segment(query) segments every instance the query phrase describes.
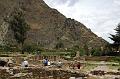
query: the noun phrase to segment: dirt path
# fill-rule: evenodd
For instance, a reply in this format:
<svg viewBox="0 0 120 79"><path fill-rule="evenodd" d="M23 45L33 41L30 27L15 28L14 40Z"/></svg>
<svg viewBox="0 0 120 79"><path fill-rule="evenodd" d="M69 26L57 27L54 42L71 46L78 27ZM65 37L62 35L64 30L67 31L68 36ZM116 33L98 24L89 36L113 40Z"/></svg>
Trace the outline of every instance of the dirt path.
<svg viewBox="0 0 120 79"><path fill-rule="evenodd" d="M91 71L98 70L99 70L107 72L114 71L108 67L104 61L101 61L103 62L99 62L101 63ZM92 78L93 76L93 79L95 78L96 79L113 79L117 78L120 79L120 75L103 75L101 76L89 74L91 75ZM91 77L90 79L92 79ZM88 77L88 79L89 79L89 78Z"/></svg>
<svg viewBox="0 0 120 79"><path fill-rule="evenodd" d="M106 71L110 71L109 67L105 65L103 66L98 66L92 70L97 70Z"/></svg>
<svg viewBox="0 0 120 79"><path fill-rule="evenodd" d="M96 70L107 71L107 72L111 70L106 64L106 62L102 61L101 61L98 66L93 69L94 70Z"/></svg>

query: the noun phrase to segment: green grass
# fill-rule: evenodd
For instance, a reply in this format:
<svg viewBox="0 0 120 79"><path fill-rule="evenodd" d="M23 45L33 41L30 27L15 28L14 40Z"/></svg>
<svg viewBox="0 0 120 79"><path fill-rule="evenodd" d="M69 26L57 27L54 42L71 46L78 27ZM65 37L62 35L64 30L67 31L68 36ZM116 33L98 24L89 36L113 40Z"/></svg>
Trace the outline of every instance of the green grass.
<svg viewBox="0 0 120 79"><path fill-rule="evenodd" d="M120 66L115 66L109 65L108 67L113 70L118 70L119 67L120 69Z"/></svg>
<svg viewBox="0 0 120 79"><path fill-rule="evenodd" d="M96 65L91 65L85 64L87 65L80 70L86 72L90 71L96 67L98 66Z"/></svg>
<svg viewBox="0 0 120 79"><path fill-rule="evenodd" d="M119 56L115 56L111 58L110 61L115 62L116 62L120 63L120 57Z"/></svg>
<svg viewBox="0 0 120 79"><path fill-rule="evenodd" d="M41 55L61 55L59 56L64 55L70 52L41 52Z"/></svg>
<svg viewBox="0 0 120 79"><path fill-rule="evenodd" d="M93 64L96 63L100 63L100 61L86 61L86 63L85 67L84 67L80 70L87 72L92 70L99 65L97 64ZM120 68L120 65L114 65L116 66L111 65L115 63L113 62L106 62L108 63L112 63L108 65L107 65L110 69L114 70L118 70L116 69Z"/></svg>

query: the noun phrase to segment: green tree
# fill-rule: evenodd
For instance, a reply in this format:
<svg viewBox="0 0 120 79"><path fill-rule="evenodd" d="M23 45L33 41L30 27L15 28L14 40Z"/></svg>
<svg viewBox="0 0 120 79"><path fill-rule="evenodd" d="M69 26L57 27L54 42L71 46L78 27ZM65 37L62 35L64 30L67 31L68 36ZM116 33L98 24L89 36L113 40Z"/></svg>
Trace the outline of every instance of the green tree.
<svg viewBox="0 0 120 79"><path fill-rule="evenodd" d="M61 42L60 42L56 44L55 48L58 49L64 48L64 44Z"/></svg>
<svg viewBox="0 0 120 79"><path fill-rule="evenodd" d="M86 55L89 56L89 51L87 43L85 43L83 48L84 48Z"/></svg>
<svg viewBox="0 0 120 79"><path fill-rule="evenodd" d="M11 17L7 18L7 20L6 20L9 24L10 27L14 34L14 37L18 43L22 52L23 53L24 53L23 49L23 45L25 40L27 36L26 37L27 33L27 32L30 28L28 24L26 22L24 16L23 11L19 9L20 10L16 10L12 12Z"/></svg>
<svg viewBox="0 0 120 79"><path fill-rule="evenodd" d="M112 46L116 48L117 52L119 50L120 42L120 25L119 23L116 29L115 28L116 34L115 35L109 34L112 36L108 38L110 38L110 39L114 41L112 45Z"/></svg>

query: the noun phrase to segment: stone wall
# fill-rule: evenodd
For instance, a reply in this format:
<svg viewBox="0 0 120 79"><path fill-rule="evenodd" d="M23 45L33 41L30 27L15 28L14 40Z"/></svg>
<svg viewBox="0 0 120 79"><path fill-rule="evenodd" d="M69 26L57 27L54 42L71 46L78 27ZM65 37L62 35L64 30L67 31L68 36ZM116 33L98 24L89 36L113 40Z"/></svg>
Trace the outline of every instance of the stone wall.
<svg viewBox="0 0 120 79"><path fill-rule="evenodd" d="M12 73L13 71L13 74L9 74L11 73L6 69L0 69L0 79L69 79L71 77L84 77L88 76L82 73L73 72L66 70L59 69L55 69L41 68L37 68L33 67L35 68L13 68Z"/></svg>
<svg viewBox="0 0 120 79"><path fill-rule="evenodd" d="M62 59L62 57L60 56L56 56L54 55L48 56L36 55L37 56L33 56L28 59L37 60L42 60L46 58L51 61L54 61Z"/></svg>

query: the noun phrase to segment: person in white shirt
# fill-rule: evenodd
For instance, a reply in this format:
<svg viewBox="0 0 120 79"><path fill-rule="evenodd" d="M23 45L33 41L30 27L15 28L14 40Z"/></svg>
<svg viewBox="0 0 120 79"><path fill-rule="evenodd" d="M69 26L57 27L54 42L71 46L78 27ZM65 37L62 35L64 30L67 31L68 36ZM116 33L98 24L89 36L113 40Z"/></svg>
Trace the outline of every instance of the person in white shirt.
<svg viewBox="0 0 120 79"><path fill-rule="evenodd" d="M22 63L22 67L28 67L28 63L29 64L27 60L24 60Z"/></svg>
<svg viewBox="0 0 120 79"><path fill-rule="evenodd" d="M48 66L52 65L51 64L49 60L48 61Z"/></svg>

